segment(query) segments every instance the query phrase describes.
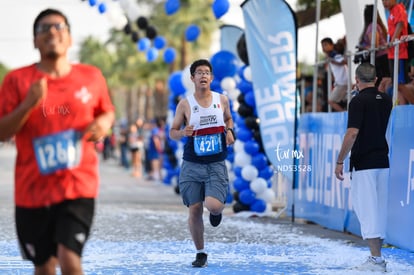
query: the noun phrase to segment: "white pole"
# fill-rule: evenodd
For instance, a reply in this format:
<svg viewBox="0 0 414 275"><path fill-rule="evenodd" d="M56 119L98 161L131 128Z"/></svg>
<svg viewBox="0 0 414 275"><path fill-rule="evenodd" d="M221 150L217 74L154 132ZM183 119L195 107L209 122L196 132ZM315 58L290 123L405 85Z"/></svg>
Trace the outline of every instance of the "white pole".
<svg viewBox="0 0 414 275"><path fill-rule="evenodd" d="M399 41L397 38L395 41L396 43L394 49L394 62L393 81L393 104L396 104L397 100L398 92L398 85L399 67Z"/></svg>
<svg viewBox="0 0 414 275"><path fill-rule="evenodd" d="M316 26L316 32L315 53L315 57L313 79L313 85L312 106L312 112L316 112L317 108L317 84L319 63L318 60L318 54L319 36L319 24L321 9L321 0L317 0L316 3L316 18L315 22Z"/></svg>
<svg viewBox="0 0 414 275"><path fill-rule="evenodd" d="M408 12L408 23L411 24L411 17L413 5L413 0L411 0L409 5Z"/></svg>
<svg viewBox="0 0 414 275"><path fill-rule="evenodd" d="M374 3L373 12L372 31L371 41L370 58L370 63L375 66L375 59L376 51L374 50L376 46L376 41L377 23L377 0L375 0Z"/></svg>

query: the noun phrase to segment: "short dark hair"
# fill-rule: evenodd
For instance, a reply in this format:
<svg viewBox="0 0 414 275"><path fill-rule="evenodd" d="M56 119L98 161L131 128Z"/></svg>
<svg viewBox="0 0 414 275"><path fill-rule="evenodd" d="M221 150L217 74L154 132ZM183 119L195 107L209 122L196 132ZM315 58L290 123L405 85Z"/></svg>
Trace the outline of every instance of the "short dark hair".
<svg viewBox="0 0 414 275"><path fill-rule="evenodd" d="M69 33L70 31L70 25L68 19L65 14L64 15L61 11L54 9L50 9L50 8L40 12L37 16L34 21L33 28L33 33L35 37L36 35L36 30L40 20L47 16L52 15L56 15L60 16L64 19L65 23L68 27Z"/></svg>
<svg viewBox="0 0 414 275"><path fill-rule="evenodd" d="M197 67L202 66L208 66L210 70L211 74L213 72L211 63L206 59L200 59L193 62L190 67L190 73L193 77L195 73Z"/></svg>
<svg viewBox="0 0 414 275"><path fill-rule="evenodd" d="M365 63L361 63L356 69L356 73L355 71L356 76L360 81L364 83L375 82L376 75L376 71L375 66L367 62L363 62Z"/></svg>
<svg viewBox="0 0 414 275"><path fill-rule="evenodd" d="M329 37L326 37L322 39L321 42L322 43L328 43L333 45L334 44L333 40Z"/></svg>

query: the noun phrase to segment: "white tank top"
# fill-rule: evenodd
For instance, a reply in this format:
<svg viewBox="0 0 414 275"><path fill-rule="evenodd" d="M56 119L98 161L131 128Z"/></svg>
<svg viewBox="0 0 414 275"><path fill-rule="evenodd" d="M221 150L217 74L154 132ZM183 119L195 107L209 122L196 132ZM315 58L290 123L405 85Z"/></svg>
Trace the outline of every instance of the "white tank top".
<svg viewBox="0 0 414 275"><path fill-rule="evenodd" d="M193 135L187 141L184 147L183 159L187 161L198 163L208 163L226 160L227 152L225 133L225 125L223 115L224 111L220 99L220 94L212 91L212 101L209 107L203 107L198 104L193 94L187 97L190 107L190 112L189 125L193 125L194 127Z"/></svg>
<svg viewBox="0 0 414 275"><path fill-rule="evenodd" d="M197 136L198 135L218 133L224 132L224 127L225 125L223 115L223 110L221 104L220 98L220 94L212 91L212 102L210 106L206 108L199 105L196 100L193 94L187 97L189 103L191 111L189 125L194 125L194 131L193 135Z"/></svg>

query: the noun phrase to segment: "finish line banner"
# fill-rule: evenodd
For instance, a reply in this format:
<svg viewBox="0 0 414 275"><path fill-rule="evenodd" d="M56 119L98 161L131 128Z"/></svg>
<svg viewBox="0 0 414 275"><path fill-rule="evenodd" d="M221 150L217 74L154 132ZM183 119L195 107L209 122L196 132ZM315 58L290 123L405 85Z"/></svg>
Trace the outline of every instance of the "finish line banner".
<svg viewBox="0 0 414 275"><path fill-rule="evenodd" d="M264 149L268 158L275 167L291 167L295 161L294 135L295 119L296 83L297 41L296 22L294 14L289 5L283 0L247 0L241 5L244 16L246 41L254 91L257 113L260 123L260 131ZM293 170L281 171L289 180L293 179Z"/></svg>

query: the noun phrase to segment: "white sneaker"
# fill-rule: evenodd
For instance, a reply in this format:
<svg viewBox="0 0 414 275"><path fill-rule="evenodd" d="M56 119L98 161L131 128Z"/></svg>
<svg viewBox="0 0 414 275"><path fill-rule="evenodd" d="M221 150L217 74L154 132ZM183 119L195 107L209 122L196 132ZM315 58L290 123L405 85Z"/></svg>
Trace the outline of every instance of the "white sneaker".
<svg viewBox="0 0 414 275"><path fill-rule="evenodd" d="M372 256L369 256L366 261L362 264L358 266L353 268L353 269L361 271L372 271L383 272L387 272L385 259L382 262L378 263L376 261Z"/></svg>

